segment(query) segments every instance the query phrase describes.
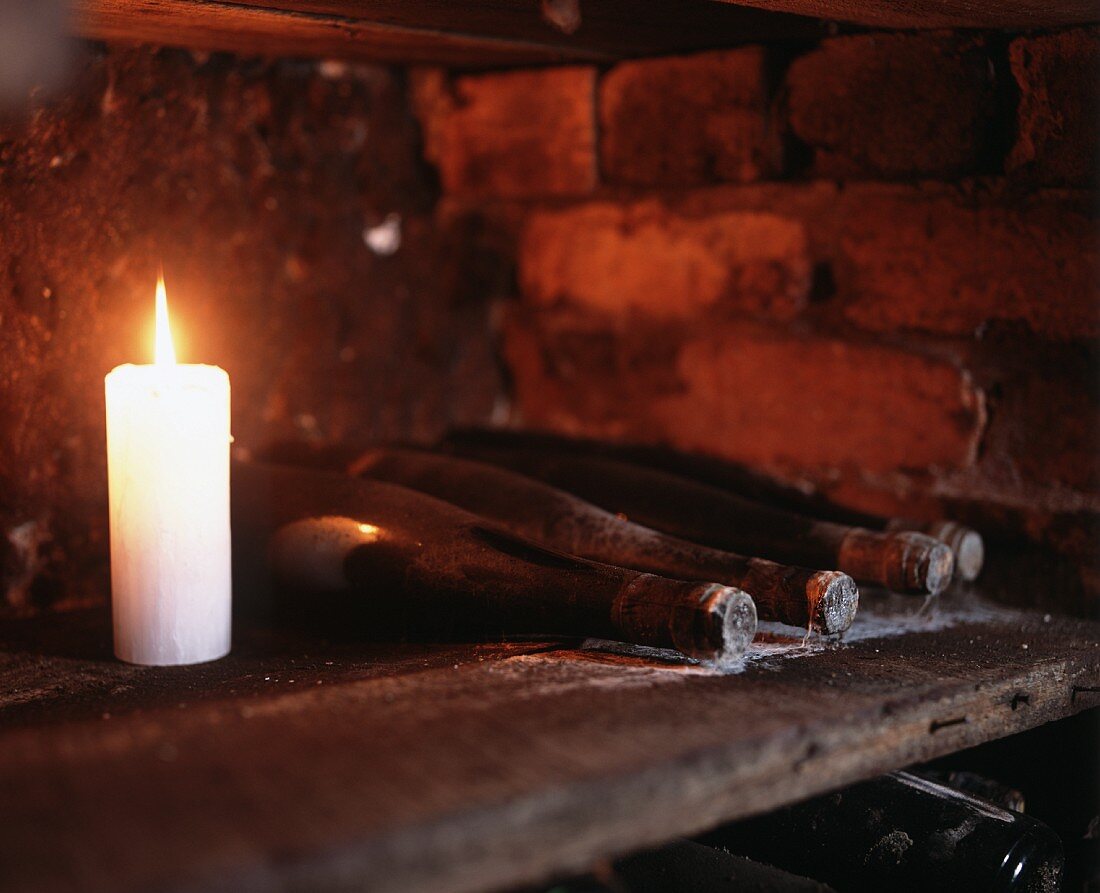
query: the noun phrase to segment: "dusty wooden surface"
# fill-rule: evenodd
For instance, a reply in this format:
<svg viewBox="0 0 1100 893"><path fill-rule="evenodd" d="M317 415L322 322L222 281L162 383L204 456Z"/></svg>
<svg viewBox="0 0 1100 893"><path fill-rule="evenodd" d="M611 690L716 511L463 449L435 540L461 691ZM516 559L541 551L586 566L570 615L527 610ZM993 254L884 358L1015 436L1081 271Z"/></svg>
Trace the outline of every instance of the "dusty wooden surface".
<svg viewBox="0 0 1100 893"><path fill-rule="evenodd" d="M581 5L581 24L569 35L542 17L538 0L484 0L456 3L445 0L271 0L74 0L74 28L83 36L102 39L129 40L251 54L360 58L376 62L427 63L473 68L563 62L606 62L625 57L676 52L786 38L809 38L823 34L821 23L809 19L702 0L684 0L676 6L675 27L669 27L670 12L663 0L609 0Z"/></svg>
<svg viewBox="0 0 1100 893"><path fill-rule="evenodd" d="M489 645L355 645L250 631L242 623L234 654L224 661L194 668L142 669L111 661L106 616L86 613L0 627L0 801L6 832L0 836L0 888L44 892L68 890L489 890L585 867L595 858L622 853L1073 713L1100 703L1100 625L944 603L932 616L916 615L912 599L887 605L905 618L875 615L876 598L867 597L848 644L805 648L778 640L760 644L742 672L723 676L663 655L535 642Z"/></svg>

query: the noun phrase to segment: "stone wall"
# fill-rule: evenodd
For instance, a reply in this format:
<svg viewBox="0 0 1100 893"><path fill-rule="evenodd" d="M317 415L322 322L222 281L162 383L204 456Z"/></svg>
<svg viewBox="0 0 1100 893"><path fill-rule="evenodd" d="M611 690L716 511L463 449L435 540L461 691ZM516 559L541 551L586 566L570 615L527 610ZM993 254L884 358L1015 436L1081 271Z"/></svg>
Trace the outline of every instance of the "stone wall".
<svg viewBox="0 0 1100 893"><path fill-rule="evenodd" d="M488 330L486 304L469 272L478 266L477 232L435 225L435 175L422 159L419 127L409 110L401 71L288 61L273 64L175 51L90 47L69 93L57 100L36 102L26 115L0 128L0 590L10 610L103 599L107 591L103 375L119 362L150 362L153 291L158 264L163 264L180 361L221 364L232 376L235 449L244 455L274 439L299 438L317 442L434 437L449 423L486 421L499 395L499 372Z"/></svg>

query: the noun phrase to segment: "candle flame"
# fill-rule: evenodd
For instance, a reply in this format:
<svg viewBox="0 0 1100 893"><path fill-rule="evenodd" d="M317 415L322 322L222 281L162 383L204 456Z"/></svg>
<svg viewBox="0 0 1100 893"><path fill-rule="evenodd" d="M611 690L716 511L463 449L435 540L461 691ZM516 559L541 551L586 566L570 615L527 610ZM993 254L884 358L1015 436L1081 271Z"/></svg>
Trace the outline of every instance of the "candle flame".
<svg viewBox="0 0 1100 893"><path fill-rule="evenodd" d="M156 365L174 365L176 361L175 351L171 333L167 306L166 291L162 271L158 276L156 288L155 359Z"/></svg>

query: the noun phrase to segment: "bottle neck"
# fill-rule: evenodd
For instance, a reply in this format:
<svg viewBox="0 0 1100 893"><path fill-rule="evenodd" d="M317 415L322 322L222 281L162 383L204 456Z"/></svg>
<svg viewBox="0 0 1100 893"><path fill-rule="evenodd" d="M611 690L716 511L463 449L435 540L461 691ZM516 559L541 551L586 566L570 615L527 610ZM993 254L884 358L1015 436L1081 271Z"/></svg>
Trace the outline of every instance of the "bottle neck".
<svg viewBox="0 0 1100 893"><path fill-rule="evenodd" d="M742 656L756 633L756 610L751 598L741 590L712 583L688 583L640 573L621 589L612 608L612 622L628 640L657 647L672 647L691 657L721 666L733 664Z"/></svg>

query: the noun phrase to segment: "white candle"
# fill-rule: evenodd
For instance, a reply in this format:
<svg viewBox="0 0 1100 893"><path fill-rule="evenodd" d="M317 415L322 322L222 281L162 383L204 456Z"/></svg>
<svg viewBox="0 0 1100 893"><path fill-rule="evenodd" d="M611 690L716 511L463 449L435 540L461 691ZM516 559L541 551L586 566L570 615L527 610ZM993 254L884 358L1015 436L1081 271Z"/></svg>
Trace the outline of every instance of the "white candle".
<svg viewBox="0 0 1100 893"><path fill-rule="evenodd" d="M231 615L231 563L229 501L230 387L227 372L215 366L175 364L162 279L157 284L156 356L154 365L119 365L105 379L106 396L112 599L115 654L124 661L148 665L174 665L195 663L223 657L230 649Z"/></svg>

